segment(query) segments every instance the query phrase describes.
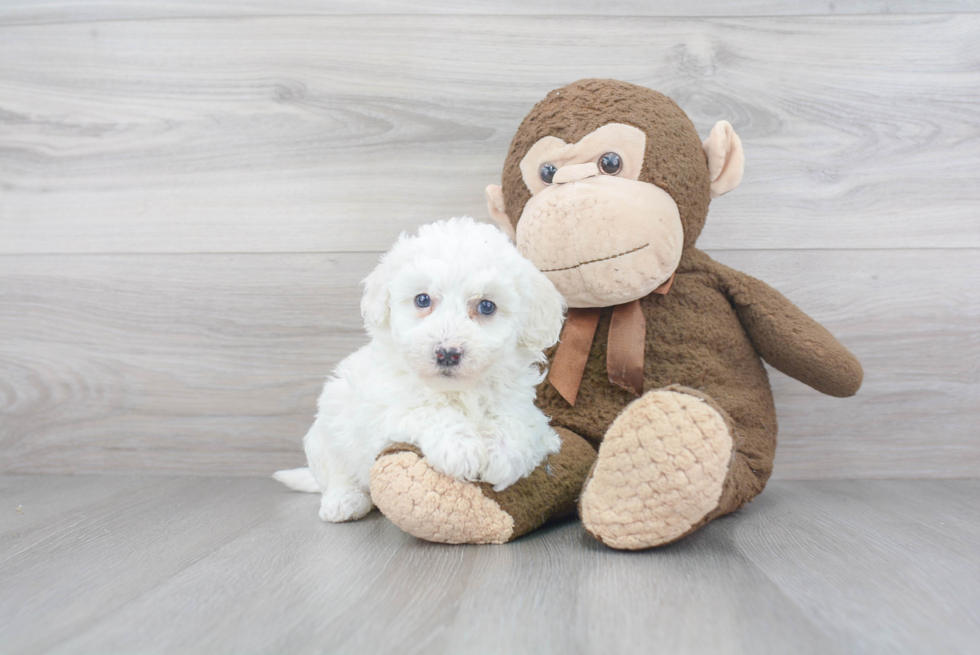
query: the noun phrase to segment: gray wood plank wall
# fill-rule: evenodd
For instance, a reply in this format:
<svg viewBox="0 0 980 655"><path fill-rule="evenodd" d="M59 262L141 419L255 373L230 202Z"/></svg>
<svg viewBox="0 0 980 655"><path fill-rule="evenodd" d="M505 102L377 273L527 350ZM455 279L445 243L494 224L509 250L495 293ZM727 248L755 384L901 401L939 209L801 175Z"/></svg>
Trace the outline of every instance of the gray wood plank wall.
<svg viewBox="0 0 980 655"><path fill-rule="evenodd" d="M0 0L0 471L61 473L123 470L258 475L302 461L300 445L322 380L336 361L364 341L357 310L358 282L401 230L460 213L485 217L482 187L496 181L513 131L530 106L552 88L582 77L613 77L657 88L677 100L704 135L718 119L730 119L745 143L749 166L742 187L715 202L700 244L719 260L766 280L837 334L866 364L866 385L853 400L829 399L773 372L781 427L776 477L969 477L980 468L980 2L649 2L570 3L561 16L541 2L388 2L31 2Z"/></svg>

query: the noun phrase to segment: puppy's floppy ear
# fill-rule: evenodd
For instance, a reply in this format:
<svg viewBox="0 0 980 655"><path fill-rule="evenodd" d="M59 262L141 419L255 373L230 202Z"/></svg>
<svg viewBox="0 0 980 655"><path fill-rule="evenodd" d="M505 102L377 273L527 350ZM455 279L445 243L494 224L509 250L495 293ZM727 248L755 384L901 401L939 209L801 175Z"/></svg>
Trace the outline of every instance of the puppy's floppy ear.
<svg viewBox="0 0 980 655"><path fill-rule="evenodd" d="M558 341L564 318L566 302L550 280L530 262L525 260L528 272L522 293L524 301L529 309L527 321L519 338L519 345L532 350L540 351L549 347Z"/></svg>
<svg viewBox="0 0 980 655"><path fill-rule="evenodd" d="M387 327L390 310L389 303L388 278L386 261L382 260L370 274L363 280L364 291L361 301L361 313L369 332Z"/></svg>

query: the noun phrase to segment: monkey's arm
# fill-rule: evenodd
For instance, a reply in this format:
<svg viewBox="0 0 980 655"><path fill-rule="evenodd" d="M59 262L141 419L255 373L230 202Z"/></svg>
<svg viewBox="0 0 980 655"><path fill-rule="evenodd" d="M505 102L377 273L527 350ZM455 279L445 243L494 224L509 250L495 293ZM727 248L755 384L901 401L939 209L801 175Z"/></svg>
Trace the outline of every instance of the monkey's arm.
<svg viewBox="0 0 980 655"><path fill-rule="evenodd" d="M853 396L860 388L863 378L863 371L859 361L824 328L777 291L758 279L713 262L740 321L760 355L775 368L823 393L837 397Z"/></svg>

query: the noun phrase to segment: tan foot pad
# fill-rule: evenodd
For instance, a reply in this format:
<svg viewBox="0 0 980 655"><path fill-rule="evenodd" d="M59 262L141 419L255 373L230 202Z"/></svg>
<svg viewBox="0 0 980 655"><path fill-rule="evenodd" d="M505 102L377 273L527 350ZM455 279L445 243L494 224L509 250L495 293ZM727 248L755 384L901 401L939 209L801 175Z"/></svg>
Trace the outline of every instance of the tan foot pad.
<svg viewBox="0 0 980 655"><path fill-rule="evenodd" d="M420 455L412 450L381 455L371 470L370 483L372 500L382 513L405 532L428 541L453 544L467 543L478 544L491 543L500 544L509 541L514 532L514 519L494 501L483 494L480 485L458 480L435 471Z"/></svg>
<svg viewBox="0 0 980 655"><path fill-rule="evenodd" d="M636 550L666 544L683 536L698 526L708 514L717 508L732 456L733 442L723 416L702 399L685 393L660 390L650 392L634 402L613 422L603 440L593 474L585 486L580 502L581 519L589 532L611 548Z"/></svg>

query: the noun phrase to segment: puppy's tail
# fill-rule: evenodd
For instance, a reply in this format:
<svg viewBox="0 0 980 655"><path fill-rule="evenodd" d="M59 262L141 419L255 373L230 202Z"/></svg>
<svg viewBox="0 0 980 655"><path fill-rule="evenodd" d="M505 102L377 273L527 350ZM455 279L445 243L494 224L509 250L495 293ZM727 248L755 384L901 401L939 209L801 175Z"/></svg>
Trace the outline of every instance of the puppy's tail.
<svg viewBox="0 0 980 655"><path fill-rule="evenodd" d="M321 490L314 477L311 471L308 467L286 470L279 470L271 476L291 489L297 491L313 493L319 493Z"/></svg>

